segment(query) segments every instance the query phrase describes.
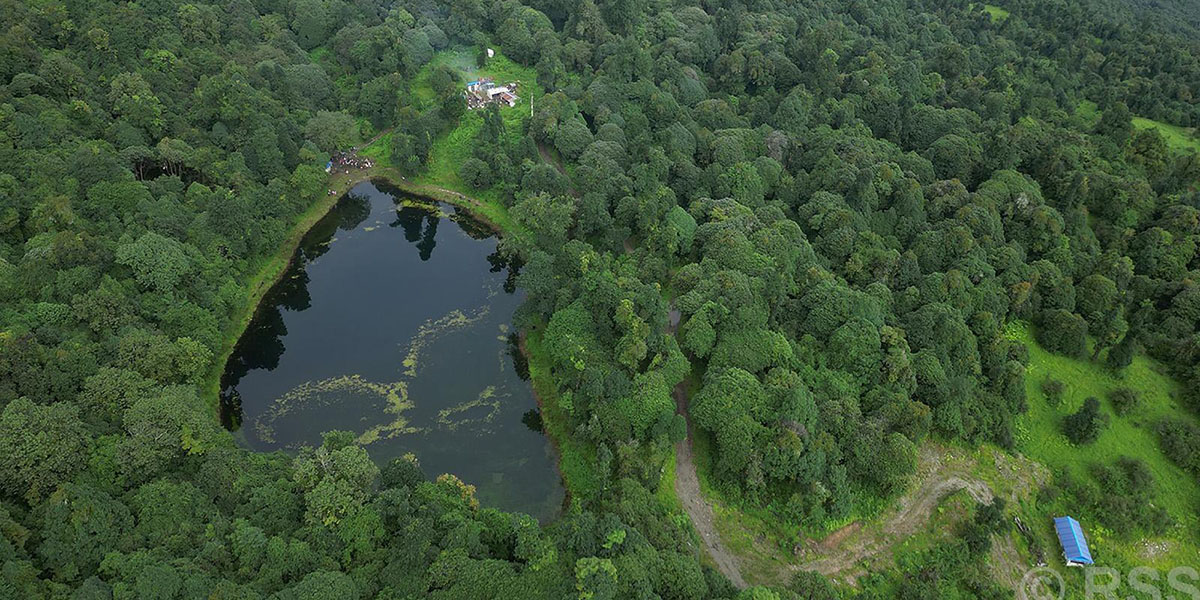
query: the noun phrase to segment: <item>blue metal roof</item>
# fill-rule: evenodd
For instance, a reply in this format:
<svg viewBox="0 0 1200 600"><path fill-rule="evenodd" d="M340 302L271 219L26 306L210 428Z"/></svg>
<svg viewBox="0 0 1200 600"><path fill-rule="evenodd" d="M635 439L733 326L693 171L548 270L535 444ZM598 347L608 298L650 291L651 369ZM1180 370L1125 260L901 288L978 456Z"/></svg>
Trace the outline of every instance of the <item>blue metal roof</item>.
<svg viewBox="0 0 1200 600"><path fill-rule="evenodd" d="M1068 562L1087 564L1093 564L1093 560L1085 538L1078 521L1068 516L1054 518L1055 528L1064 552L1064 556Z"/></svg>

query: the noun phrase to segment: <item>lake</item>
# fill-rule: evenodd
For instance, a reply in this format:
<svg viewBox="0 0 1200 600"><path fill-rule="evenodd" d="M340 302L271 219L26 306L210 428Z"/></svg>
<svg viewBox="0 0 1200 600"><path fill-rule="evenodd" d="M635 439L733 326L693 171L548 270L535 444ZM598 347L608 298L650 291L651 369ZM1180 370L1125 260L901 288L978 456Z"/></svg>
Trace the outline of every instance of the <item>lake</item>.
<svg viewBox="0 0 1200 600"><path fill-rule="evenodd" d="M222 419L242 445L257 451L294 450L303 445L319 445L322 432L335 429L352 431L378 464L414 452L428 477L450 472L476 487L480 503L505 510L525 512L545 521L558 515L564 496L553 449L541 430L540 417L510 320L524 295L514 287L515 268L497 253L497 239L489 228L451 206L409 196L381 181L357 184L304 238L283 278L268 292L226 366L222 384Z"/></svg>

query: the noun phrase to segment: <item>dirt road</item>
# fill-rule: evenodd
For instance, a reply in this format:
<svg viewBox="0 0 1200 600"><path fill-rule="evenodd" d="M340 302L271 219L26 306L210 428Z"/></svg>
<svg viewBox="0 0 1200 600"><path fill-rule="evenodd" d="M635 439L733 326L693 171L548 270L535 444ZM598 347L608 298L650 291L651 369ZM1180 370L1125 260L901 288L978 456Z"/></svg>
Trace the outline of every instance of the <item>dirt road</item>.
<svg viewBox="0 0 1200 600"><path fill-rule="evenodd" d="M723 545L715 526L715 517L712 507L704 498L701 493L693 457L691 442L693 436L692 425L688 418L687 431L687 438L676 445L676 475L674 485L675 492L698 534L708 555L712 558L721 572L739 589L748 587L740 572L736 556ZM681 382L673 391L678 413L686 417L688 400L686 382Z"/></svg>
<svg viewBox="0 0 1200 600"><path fill-rule="evenodd" d="M687 437L676 445L676 470L674 486L675 493L702 541L705 551L712 559L721 573L740 589L748 587L739 570L737 557L724 546L715 525L715 516L712 507L701 493L692 450L693 428L688 411L688 383L684 381L675 386L672 394L676 404L676 412L685 418L687 425ZM675 335L680 319L680 312L672 307L669 312L669 322L666 331L667 335Z"/></svg>
<svg viewBox="0 0 1200 600"><path fill-rule="evenodd" d="M978 502L989 503L993 496L991 489L982 481L953 475L939 474L924 482L914 491L901 497L897 503L895 512L883 522L879 530L867 535L860 535L862 527L857 521L831 534L817 546L816 551L819 557L796 565L794 569L817 571L827 576L853 574L861 561L890 549L897 542L915 533L929 522L933 512L946 496L964 489Z"/></svg>

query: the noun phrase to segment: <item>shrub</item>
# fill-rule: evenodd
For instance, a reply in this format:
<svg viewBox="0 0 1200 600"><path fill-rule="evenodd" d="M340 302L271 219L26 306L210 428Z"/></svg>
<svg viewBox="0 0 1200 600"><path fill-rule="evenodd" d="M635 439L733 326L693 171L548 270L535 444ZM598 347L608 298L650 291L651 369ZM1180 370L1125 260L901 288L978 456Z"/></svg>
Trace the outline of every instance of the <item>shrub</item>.
<svg viewBox="0 0 1200 600"><path fill-rule="evenodd" d="M1127 388L1117 388L1109 393L1108 397L1117 415L1124 416L1130 413L1136 408L1140 400L1139 395L1134 390Z"/></svg>
<svg viewBox="0 0 1200 600"><path fill-rule="evenodd" d="M1107 416L1101 413L1099 401L1096 397L1088 397L1082 407L1075 413L1065 418L1063 424L1063 432L1073 444L1080 445L1094 442L1108 422Z"/></svg>
<svg viewBox="0 0 1200 600"><path fill-rule="evenodd" d="M1041 385L1041 389L1048 403L1052 406L1058 406L1061 404L1066 387L1064 383L1060 380L1047 376L1043 381Z"/></svg>
<svg viewBox="0 0 1200 600"><path fill-rule="evenodd" d="M1180 419L1164 419L1156 425L1155 430L1159 437L1159 442L1164 454L1178 466L1200 477L1200 426Z"/></svg>
<svg viewBox="0 0 1200 600"><path fill-rule="evenodd" d="M490 166L485 162L477 158L469 158L463 162L459 170L459 175L465 183L474 189L483 189L489 187L492 182L492 174Z"/></svg>

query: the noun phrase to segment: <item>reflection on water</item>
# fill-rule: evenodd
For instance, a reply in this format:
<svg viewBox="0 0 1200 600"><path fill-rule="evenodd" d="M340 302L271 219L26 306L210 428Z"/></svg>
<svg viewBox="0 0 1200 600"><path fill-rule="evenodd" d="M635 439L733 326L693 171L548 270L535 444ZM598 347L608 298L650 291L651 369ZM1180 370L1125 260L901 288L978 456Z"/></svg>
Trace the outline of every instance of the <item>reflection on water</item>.
<svg viewBox="0 0 1200 600"><path fill-rule="evenodd" d="M227 365L222 387L222 419L244 445L258 450L291 449L320 442L320 433L332 429L352 430L379 463L413 451L429 475L451 472L477 487L481 502L546 518L555 515L563 498L552 451L541 431L541 421L528 381L528 370L509 322L522 297L515 287L516 268L497 251L496 240L485 226L446 206L409 197L379 182L358 185L303 239L290 269L266 297Z"/></svg>

